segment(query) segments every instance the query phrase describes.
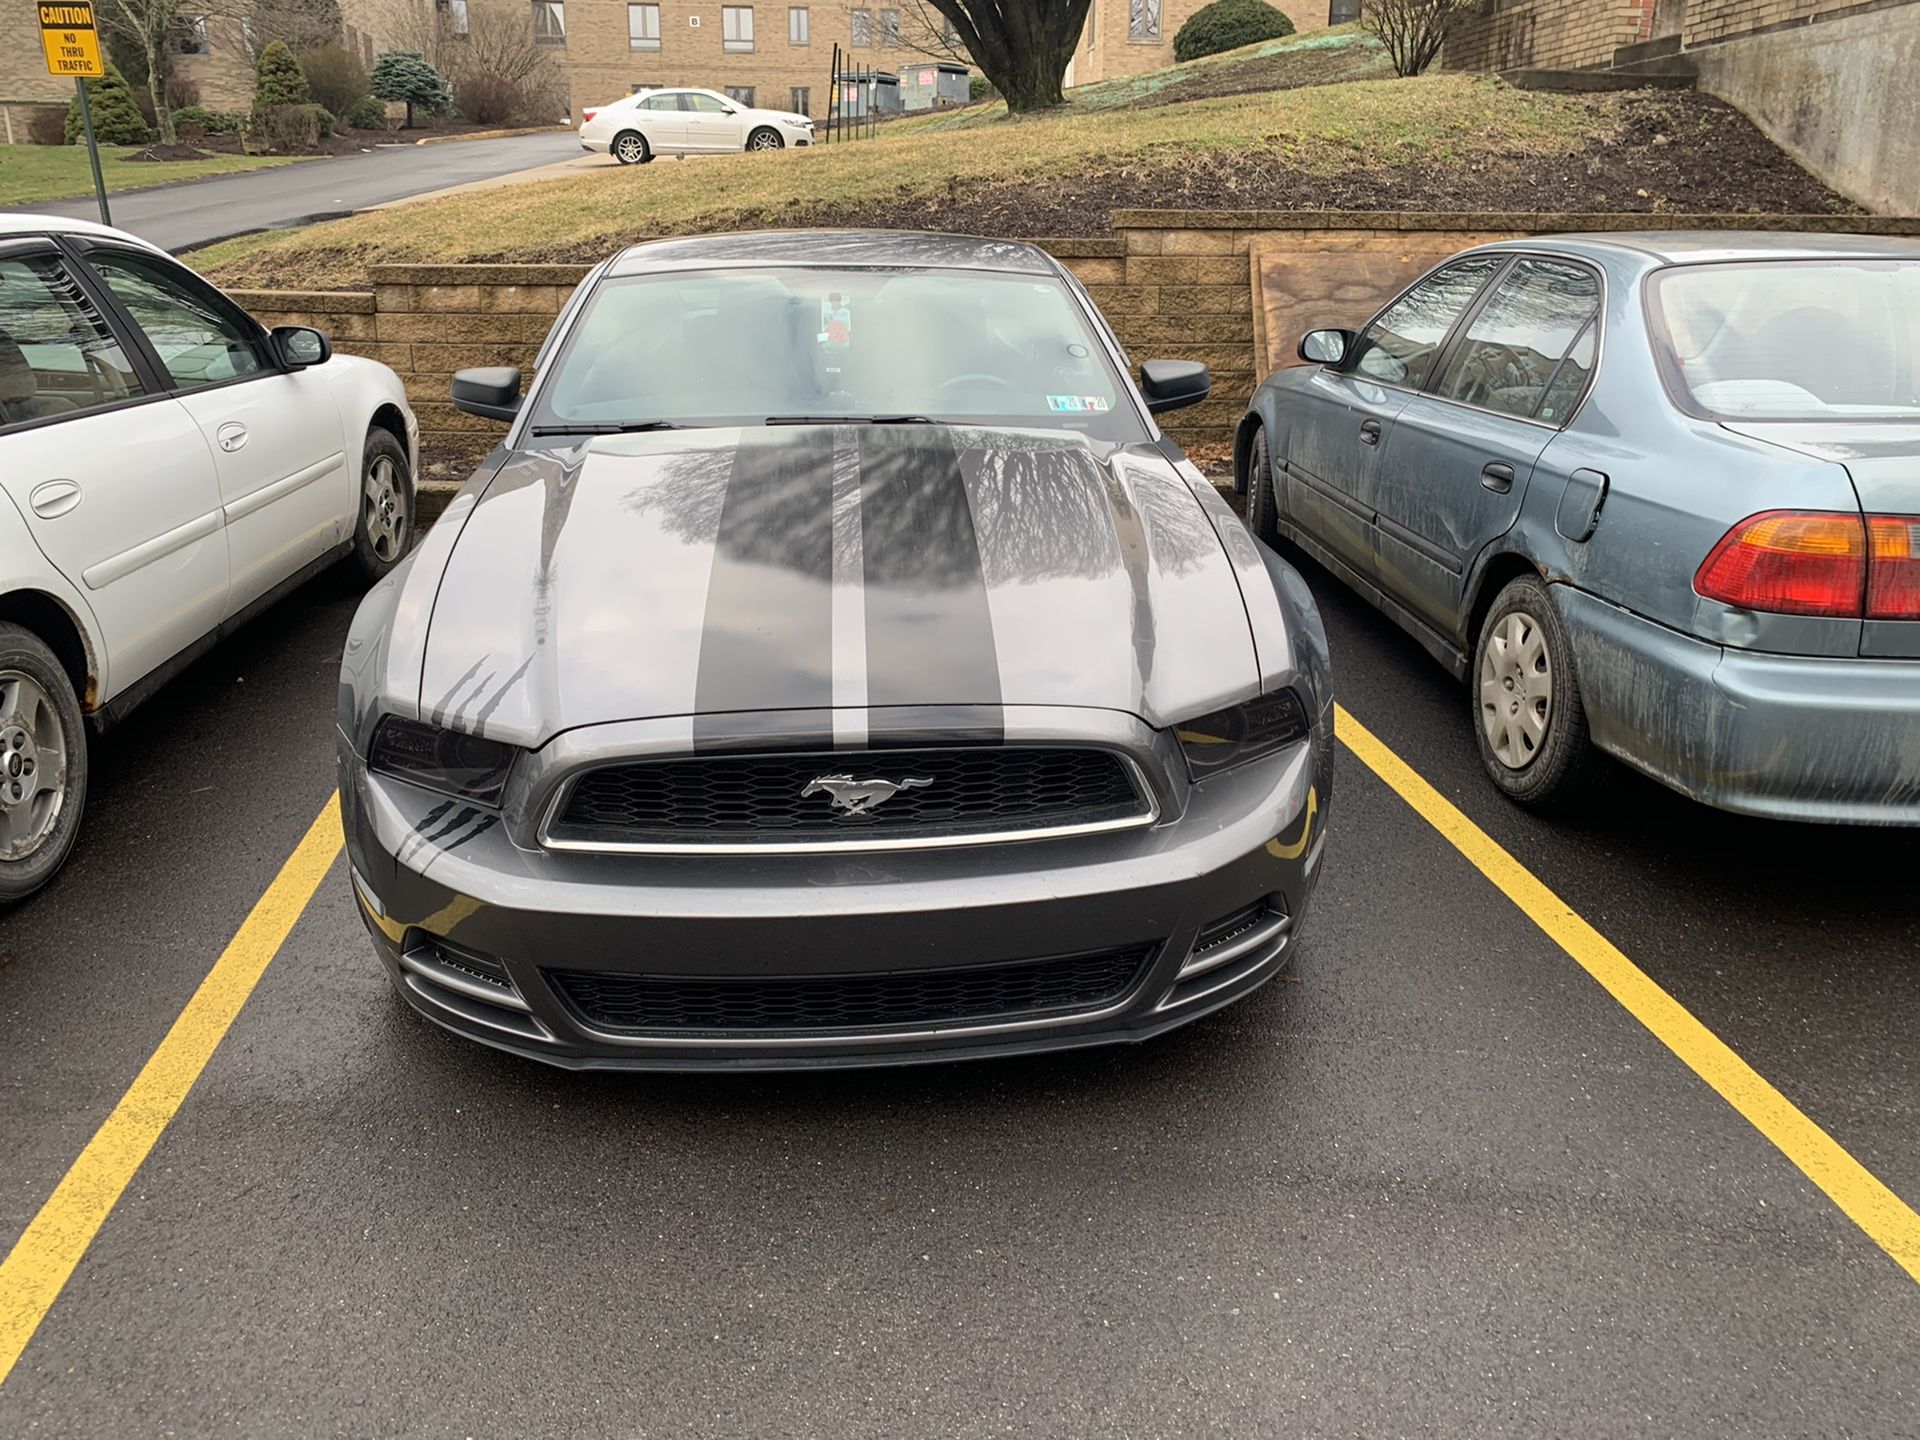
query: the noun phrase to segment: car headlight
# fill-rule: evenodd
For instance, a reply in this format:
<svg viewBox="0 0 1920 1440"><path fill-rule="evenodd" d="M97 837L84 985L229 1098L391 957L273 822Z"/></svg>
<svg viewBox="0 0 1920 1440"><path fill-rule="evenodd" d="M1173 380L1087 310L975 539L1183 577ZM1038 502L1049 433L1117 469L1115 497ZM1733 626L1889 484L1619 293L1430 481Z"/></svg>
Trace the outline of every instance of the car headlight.
<svg viewBox="0 0 1920 1440"><path fill-rule="evenodd" d="M1174 728L1195 782L1217 772L1260 758L1306 737L1309 731L1306 709L1293 689L1281 689L1246 703L1187 721Z"/></svg>
<svg viewBox="0 0 1920 1440"><path fill-rule="evenodd" d="M372 770L448 794L492 806L498 804L517 748L492 740L389 714L378 723L369 748L369 765Z"/></svg>

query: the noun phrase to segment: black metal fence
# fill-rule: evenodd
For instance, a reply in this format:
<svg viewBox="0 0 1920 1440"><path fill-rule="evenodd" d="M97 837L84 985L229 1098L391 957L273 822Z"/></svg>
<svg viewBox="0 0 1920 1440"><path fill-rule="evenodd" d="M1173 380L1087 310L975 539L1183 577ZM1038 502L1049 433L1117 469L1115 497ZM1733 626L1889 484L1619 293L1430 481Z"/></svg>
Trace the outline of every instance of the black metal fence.
<svg viewBox="0 0 1920 1440"><path fill-rule="evenodd" d="M870 67L847 68L843 62L847 55L836 42L832 49L828 106L823 126L817 137L817 143L830 143L872 137L875 132L877 102L876 71Z"/></svg>

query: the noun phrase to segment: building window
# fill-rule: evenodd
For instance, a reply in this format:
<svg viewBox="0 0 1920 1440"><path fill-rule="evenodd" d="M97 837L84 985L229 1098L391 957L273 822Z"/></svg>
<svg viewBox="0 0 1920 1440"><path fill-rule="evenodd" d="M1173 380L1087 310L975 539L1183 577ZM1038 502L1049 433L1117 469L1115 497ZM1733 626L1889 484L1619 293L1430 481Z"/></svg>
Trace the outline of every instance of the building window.
<svg viewBox="0 0 1920 1440"><path fill-rule="evenodd" d="M656 3L631 3L627 6L629 27L629 50L658 50L660 46L660 6Z"/></svg>
<svg viewBox="0 0 1920 1440"><path fill-rule="evenodd" d="M183 55L204 55L210 53L206 16L180 16L174 22L172 47L175 53Z"/></svg>
<svg viewBox="0 0 1920 1440"><path fill-rule="evenodd" d="M1329 25L1339 25L1357 21L1360 17L1362 7L1361 0L1330 0Z"/></svg>
<svg viewBox="0 0 1920 1440"><path fill-rule="evenodd" d="M565 16L564 0L533 0L533 32L536 43L549 46L564 47L566 43Z"/></svg>
<svg viewBox="0 0 1920 1440"><path fill-rule="evenodd" d="M811 114L810 105L810 87L792 87L790 91L790 109L796 114L807 116Z"/></svg>
<svg viewBox="0 0 1920 1440"><path fill-rule="evenodd" d="M755 87L749 86L728 86L723 90L727 98L747 108L754 108L755 102Z"/></svg>
<svg viewBox="0 0 1920 1440"><path fill-rule="evenodd" d="M804 46L810 44L810 10L806 7L789 7L789 41L791 45Z"/></svg>
<svg viewBox="0 0 1920 1440"><path fill-rule="evenodd" d="M1161 16L1161 0L1129 0L1129 40L1133 42L1157 43L1162 39Z"/></svg>
<svg viewBox="0 0 1920 1440"><path fill-rule="evenodd" d="M855 47L865 47L872 45L872 13L870 9L856 8L850 11L850 44Z"/></svg>
<svg viewBox="0 0 1920 1440"><path fill-rule="evenodd" d="M897 9L881 9L879 13L880 42L883 47L896 48L902 44L902 23L901 12Z"/></svg>
<svg viewBox="0 0 1920 1440"><path fill-rule="evenodd" d="M469 38L470 28L468 9L468 0L435 0L435 8L442 18L442 32L450 38L462 40Z"/></svg>
<svg viewBox="0 0 1920 1440"><path fill-rule="evenodd" d="M723 49L727 51L752 51L754 46L753 10L751 6L723 6Z"/></svg>

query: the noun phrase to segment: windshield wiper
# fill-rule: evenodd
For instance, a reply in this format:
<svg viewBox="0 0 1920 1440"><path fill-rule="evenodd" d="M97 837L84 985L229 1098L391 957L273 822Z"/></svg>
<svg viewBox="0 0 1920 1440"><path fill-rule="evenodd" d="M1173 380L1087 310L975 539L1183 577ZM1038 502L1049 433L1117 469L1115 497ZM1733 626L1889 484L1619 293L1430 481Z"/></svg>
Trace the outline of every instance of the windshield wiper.
<svg viewBox="0 0 1920 1440"><path fill-rule="evenodd" d="M531 433L535 436L607 435L696 428L665 420L631 422L608 422L534 426Z"/></svg>
<svg viewBox="0 0 1920 1440"><path fill-rule="evenodd" d="M770 416L764 421L764 425L823 425L846 424L891 425L945 425L949 422L918 414L837 414L833 415L792 415Z"/></svg>

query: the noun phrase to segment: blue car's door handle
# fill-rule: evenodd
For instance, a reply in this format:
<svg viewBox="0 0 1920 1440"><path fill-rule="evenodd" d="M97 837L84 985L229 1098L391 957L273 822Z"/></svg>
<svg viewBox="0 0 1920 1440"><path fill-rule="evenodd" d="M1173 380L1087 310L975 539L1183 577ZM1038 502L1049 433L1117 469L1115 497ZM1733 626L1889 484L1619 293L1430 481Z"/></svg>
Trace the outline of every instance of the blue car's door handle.
<svg viewBox="0 0 1920 1440"><path fill-rule="evenodd" d="M1506 493L1511 490L1515 476L1515 471L1513 466L1504 462L1490 462L1484 467L1480 477L1482 485L1497 493Z"/></svg>
<svg viewBox="0 0 1920 1440"><path fill-rule="evenodd" d="M1375 419L1368 419L1360 425L1359 437L1362 443L1369 445L1377 445L1380 441L1382 430L1380 422Z"/></svg>

